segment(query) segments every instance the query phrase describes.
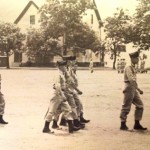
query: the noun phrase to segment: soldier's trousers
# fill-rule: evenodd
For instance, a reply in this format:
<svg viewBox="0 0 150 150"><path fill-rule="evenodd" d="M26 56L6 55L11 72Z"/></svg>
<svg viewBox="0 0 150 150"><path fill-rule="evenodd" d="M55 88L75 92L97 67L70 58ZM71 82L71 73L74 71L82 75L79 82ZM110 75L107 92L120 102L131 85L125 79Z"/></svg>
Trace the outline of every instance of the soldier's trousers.
<svg viewBox="0 0 150 150"><path fill-rule="evenodd" d="M74 95L67 92L64 93L66 98L67 98L67 101L71 108L73 116L74 119L78 119L77 106L75 102L75 100L73 96Z"/></svg>
<svg viewBox="0 0 150 150"><path fill-rule="evenodd" d="M78 116L82 115L80 114L83 113L83 105L80 99L79 98L78 94L76 93L73 94L73 95L75 102L75 103L77 107L77 112Z"/></svg>
<svg viewBox="0 0 150 150"><path fill-rule="evenodd" d="M71 108L70 110L70 107L67 102L61 101L63 100L57 97L55 97L51 99L50 102L48 109L48 110L45 116L45 120L49 122L53 120L54 117L58 115L58 110L60 111L61 109L61 113L63 113L64 118L67 120L73 120Z"/></svg>
<svg viewBox="0 0 150 150"><path fill-rule="evenodd" d="M3 115L4 113L5 106L5 102L4 97L2 93L0 93L0 115Z"/></svg>
<svg viewBox="0 0 150 150"><path fill-rule="evenodd" d="M134 113L135 120L140 120L142 119L143 111L143 103L135 87L131 86L131 84L129 83L125 83L125 87L123 91L124 95L124 98L122 107L120 117L121 121L125 122L127 119L127 115L129 114L131 107L132 104L136 105L135 106L135 115Z"/></svg>

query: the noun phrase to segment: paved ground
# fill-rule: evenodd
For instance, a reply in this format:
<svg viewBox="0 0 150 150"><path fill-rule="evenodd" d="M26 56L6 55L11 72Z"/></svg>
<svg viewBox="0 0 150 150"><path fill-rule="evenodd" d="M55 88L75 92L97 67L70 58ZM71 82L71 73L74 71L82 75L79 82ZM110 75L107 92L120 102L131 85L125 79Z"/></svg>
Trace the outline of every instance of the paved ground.
<svg viewBox="0 0 150 150"><path fill-rule="evenodd" d="M124 132L119 130L120 123L119 116L122 102L123 74L119 74L115 71L109 70L97 70L92 74L87 70L79 70L78 73L80 88L83 92L81 99L84 105L84 109L85 117L92 120L89 124L87 124L85 129L70 135L65 127L61 131L56 130L54 135L44 134L41 132L44 124L44 117L52 91L52 85L56 71L56 70L41 69L31 70L25 69L11 69L9 70L1 69L0 72L2 76L2 92L4 93L6 101L6 108L5 119L9 121L8 126L0 126L0 150L150 150L150 132ZM148 127L150 129L150 92L150 73L146 74L138 74L139 85L145 94L141 96L144 102L145 106L144 114L142 122L144 126ZM130 129L132 129L134 121L134 106L133 106L127 122Z"/></svg>

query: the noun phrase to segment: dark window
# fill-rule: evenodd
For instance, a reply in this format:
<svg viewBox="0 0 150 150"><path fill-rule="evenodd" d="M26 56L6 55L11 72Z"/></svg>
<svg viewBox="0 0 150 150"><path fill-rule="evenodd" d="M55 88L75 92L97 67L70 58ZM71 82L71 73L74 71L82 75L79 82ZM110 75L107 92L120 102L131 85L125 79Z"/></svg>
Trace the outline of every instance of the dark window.
<svg viewBox="0 0 150 150"><path fill-rule="evenodd" d="M35 15L31 15L30 18L30 24L33 25L35 24Z"/></svg>
<svg viewBox="0 0 150 150"><path fill-rule="evenodd" d="M22 60L22 53L16 52L14 54L14 62L21 62Z"/></svg>

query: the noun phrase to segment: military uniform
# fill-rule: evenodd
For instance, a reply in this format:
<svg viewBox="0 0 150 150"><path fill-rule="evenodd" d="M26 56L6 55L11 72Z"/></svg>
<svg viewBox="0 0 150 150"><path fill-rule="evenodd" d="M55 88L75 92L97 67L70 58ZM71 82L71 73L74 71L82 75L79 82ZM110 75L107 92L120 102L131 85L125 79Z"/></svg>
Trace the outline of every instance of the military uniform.
<svg viewBox="0 0 150 150"><path fill-rule="evenodd" d="M92 59L90 60L89 69L92 74L94 70L93 68L94 64Z"/></svg>
<svg viewBox="0 0 150 150"><path fill-rule="evenodd" d="M0 92L0 115L3 115L4 113L5 106L5 102L3 94Z"/></svg>
<svg viewBox="0 0 150 150"><path fill-rule="evenodd" d="M0 124L8 124L8 122L5 122L3 119L4 112L5 106L5 101L4 96L1 92L1 74L0 76Z"/></svg>
<svg viewBox="0 0 150 150"><path fill-rule="evenodd" d="M128 66L125 69L124 73L124 77L125 87L123 91L124 95L123 103L120 116L121 121L121 125L120 129L125 130L129 129L128 128L126 125L127 115L129 114L131 107L132 104L134 104L136 108L135 111L135 123L134 128L137 129L141 130L145 130L139 123L139 122L142 118L143 112L143 103L138 93L143 94L143 91L142 91L138 88L136 76L135 63L130 63L132 64ZM137 60L136 60L137 62L136 63L138 63L138 60L139 52L137 51L138 52L132 53L130 54L131 60L136 58Z"/></svg>
<svg viewBox="0 0 150 150"><path fill-rule="evenodd" d="M71 88L73 91L73 95L75 102L77 109L76 107L77 111L78 117L79 118L81 123L87 123L91 120L87 120L83 118L83 105L78 95L81 95L82 93L78 88L78 81L76 72L77 68L77 66L76 57L72 57L69 62L68 65L69 63L68 67L69 73L71 79L71 83L70 84Z"/></svg>
<svg viewBox="0 0 150 150"><path fill-rule="evenodd" d="M70 76L72 77L73 83L72 81L73 86L72 84L73 88L73 95L77 108L77 113L79 117L83 111L83 105L80 99L79 98L78 94L82 94L82 93L78 88L78 81L77 76L71 68L70 70Z"/></svg>
<svg viewBox="0 0 150 150"><path fill-rule="evenodd" d="M58 111L61 111L66 120L67 120L69 128L69 133L73 133L73 131L75 131L79 130L79 128L75 128L73 125L73 120L72 111L67 102L66 101L67 98L65 96L63 90L65 90L66 87L64 78L63 77L63 70L62 70L59 68L60 71L57 79L55 84L54 85L54 94L50 101L50 104L47 112L45 116L45 121L46 119L43 131L45 133L49 133L52 131L49 129L49 125L50 123L57 114L58 116ZM60 66L63 66L67 63L61 62L57 64Z"/></svg>

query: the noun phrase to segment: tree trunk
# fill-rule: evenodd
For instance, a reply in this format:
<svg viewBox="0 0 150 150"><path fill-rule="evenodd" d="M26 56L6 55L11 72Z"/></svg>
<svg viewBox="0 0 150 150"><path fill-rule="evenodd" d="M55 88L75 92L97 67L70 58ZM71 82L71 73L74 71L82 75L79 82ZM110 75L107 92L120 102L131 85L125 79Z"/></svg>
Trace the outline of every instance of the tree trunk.
<svg viewBox="0 0 150 150"><path fill-rule="evenodd" d="M104 60L105 54L103 49L102 52L100 54L100 62L104 63Z"/></svg>
<svg viewBox="0 0 150 150"><path fill-rule="evenodd" d="M7 52L6 65L7 69L10 69L9 60L9 53Z"/></svg>
<svg viewBox="0 0 150 150"><path fill-rule="evenodd" d="M116 60L117 54L116 45L114 43L114 58L113 65L113 69L116 69L115 64L116 64Z"/></svg>
<svg viewBox="0 0 150 150"><path fill-rule="evenodd" d="M63 55L67 55L67 51L66 38L66 32L64 32L63 37Z"/></svg>
<svg viewBox="0 0 150 150"><path fill-rule="evenodd" d="M114 54L114 60L113 65L113 69L116 69L115 65L116 63L116 56Z"/></svg>
<svg viewBox="0 0 150 150"><path fill-rule="evenodd" d="M67 55L67 47L65 43L63 46L63 55Z"/></svg>

